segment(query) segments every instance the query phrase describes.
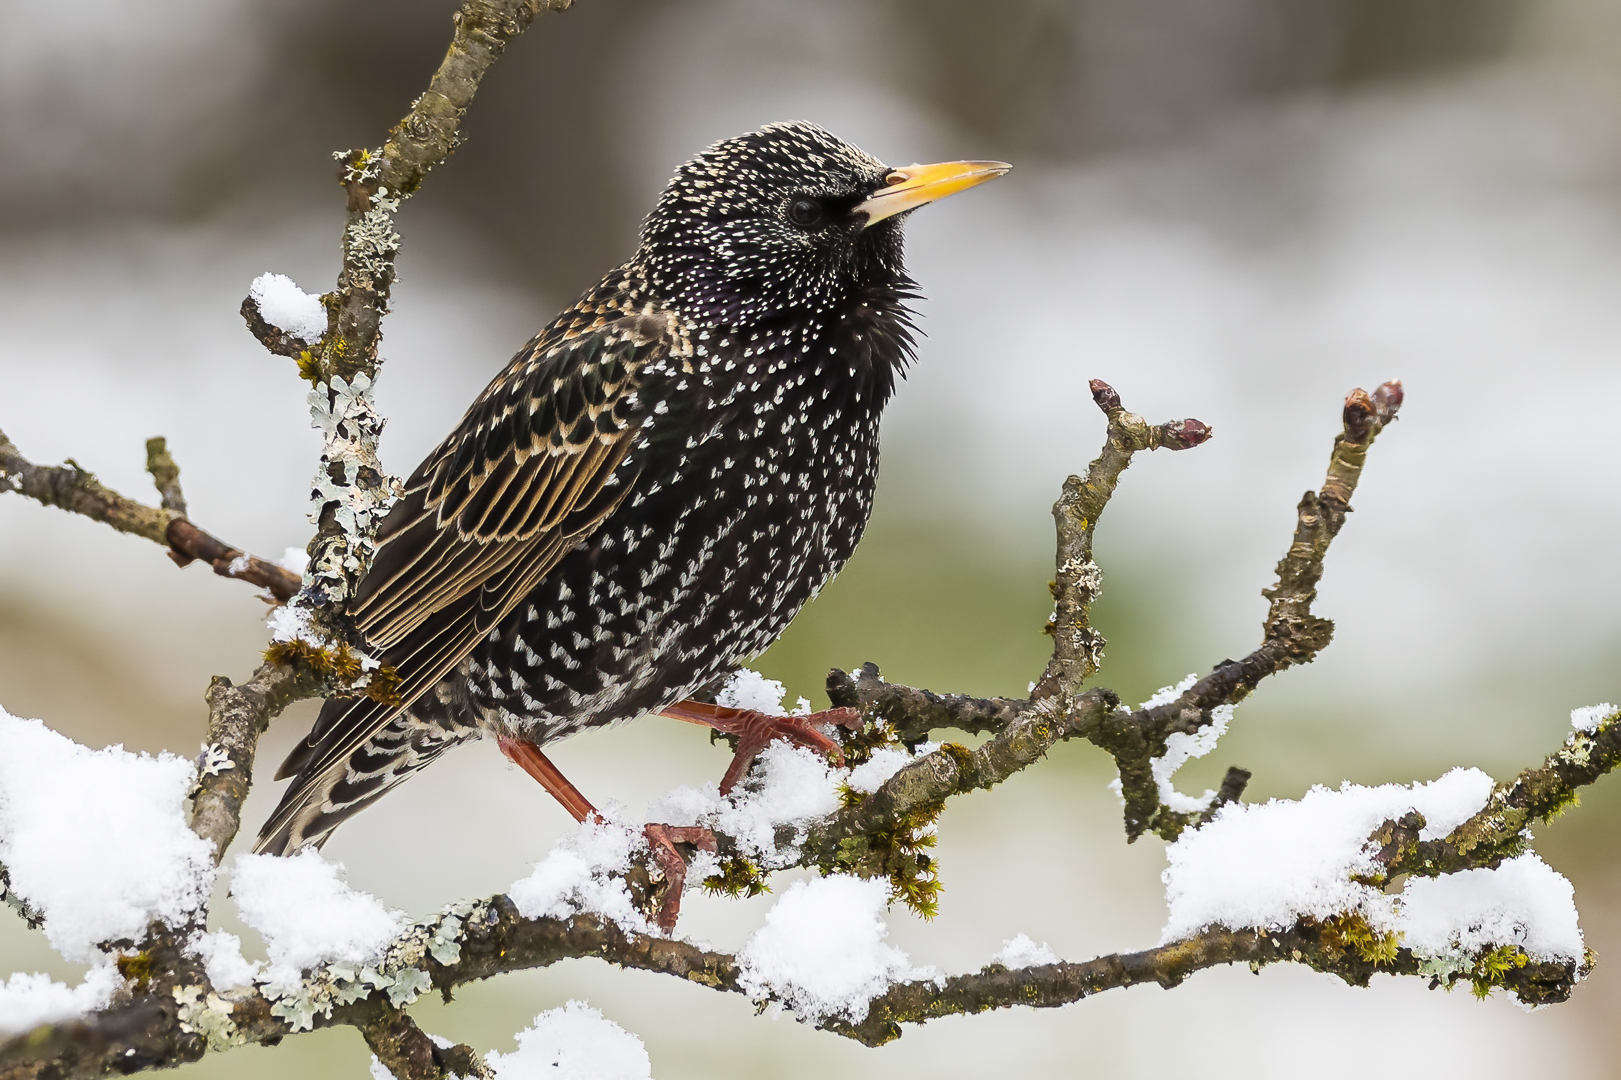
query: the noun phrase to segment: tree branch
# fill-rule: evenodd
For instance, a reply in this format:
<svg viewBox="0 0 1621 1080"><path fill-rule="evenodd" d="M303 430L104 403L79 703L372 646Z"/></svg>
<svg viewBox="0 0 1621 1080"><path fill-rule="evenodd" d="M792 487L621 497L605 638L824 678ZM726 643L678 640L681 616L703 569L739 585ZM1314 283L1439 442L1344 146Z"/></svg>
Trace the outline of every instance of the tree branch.
<svg viewBox="0 0 1621 1080"><path fill-rule="evenodd" d="M193 801L192 830L214 846L214 862L218 864L240 828L240 813L250 788L258 738L276 715L293 702L317 695L326 687L319 674L308 665L268 663L260 667L246 684L235 686L225 677L215 676L205 695L209 708L205 752L199 768L198 787Z"/></svg>
<svg viewBox="0 0 1621 1080"><path fill-rule="evenodd" d="M0 431L0 491L9 490L51 506L107 524L118 531L146 538L167 548L172 559L182 568L195 560L207 561L219 576L238 579L266 589L282 602L297 594L300 582L298 576L272 562L248 555L195 526L185 516L185 503L179 488L179 472L162 437L147 441L148 467L163 499L163 507L150 507L109 489L70 459L65 466L39 466L26 459L4 433Z"/></svg>
<svg viewBox="0 0 1621 1080"><path fill-rule="evenodd" d="M1050 586L1056 603L1049 630L1054 639L1054 652L1030 699L1035 703L1055 701L1078 693L1080 686L1100 669L1105 640L1090 624L1090 606L1102 595L1101 570L1093 559L1093 534L1120 477L1137 451L1161 448L1181 451L1201 444L1213 436L1213 430L1199 420L1189 419L1151 426L1140 417L1125 410L1116 391L1100 379L1089 383L1094 401L1109 419L1103 451L1090 465L1086 477L1069 476L1053 509L1058 536L1055 580Z"/></svg>

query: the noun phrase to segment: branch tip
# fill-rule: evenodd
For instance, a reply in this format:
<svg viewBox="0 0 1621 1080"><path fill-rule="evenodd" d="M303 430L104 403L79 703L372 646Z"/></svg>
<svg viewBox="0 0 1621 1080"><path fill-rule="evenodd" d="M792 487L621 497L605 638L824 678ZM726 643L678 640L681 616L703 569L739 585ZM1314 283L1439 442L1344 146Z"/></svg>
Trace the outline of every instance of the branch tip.
<svg viewBox="0 0 1621 1080"><path fill-rule="evenodd" d="M1119 394L1114 388L1104 381L1099 379L1091 379L1088 385L1094 401L1103 412L1111 417L1123 408Z"/></svg>

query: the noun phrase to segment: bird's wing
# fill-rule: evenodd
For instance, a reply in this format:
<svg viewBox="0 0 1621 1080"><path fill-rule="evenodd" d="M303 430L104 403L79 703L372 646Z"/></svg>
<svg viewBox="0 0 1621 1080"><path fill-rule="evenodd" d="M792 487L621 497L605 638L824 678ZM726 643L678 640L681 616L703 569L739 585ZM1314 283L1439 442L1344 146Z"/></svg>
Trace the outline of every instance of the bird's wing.
<svg viewBox="0 0 1621 1080"><path fill-rule="evenodd" d="M537 338L474 403L455 432L426 459L407 482L405 494L379 529L379 548L372 568L359 587L351 613L379 659L399 670L398 701L388 706L366 700L329 702L309 735L288 757L277 776L299 775L261 835L284 832L292 819L318 812L334 777L346 770L350 758L467 656L476 643L512 611L577 541L593 532L634 487L634 476L618 472L639 433L644 412L635 395L640 370L674 348L675 324L669 316L644 314L607 321L582 332Z"/></svg>
<svg viewBox="0 0 1621 1080"><path fill-rule="evenodd" d="M662 316L631 316L548 345L544 337L525 350L475 402L455 432L419 466L406 485L405 496L380 527L374 564L359 588L350 613L372 647L387 650L422 625L430 615L498 579L562 532L577 535L591 531L626 492L611 478L632 445L641 413L634 393L642 366L671 349L672 321ZM492 598L503 615L522 596Z"/></svg>

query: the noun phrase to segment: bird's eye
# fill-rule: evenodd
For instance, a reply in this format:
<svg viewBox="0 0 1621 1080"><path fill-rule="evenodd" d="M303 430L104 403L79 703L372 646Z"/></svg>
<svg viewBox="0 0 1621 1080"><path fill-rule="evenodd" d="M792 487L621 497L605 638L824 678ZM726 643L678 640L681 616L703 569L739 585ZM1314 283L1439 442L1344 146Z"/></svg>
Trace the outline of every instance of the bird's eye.
<svg viewBox="0 0 1621 1080"><path fill-rule="evenodd" d="M788 209L789 220L796 225L805 228L813 227L822 223L824 216L824 211L819 201L806 197L798 197L791 202Z"/></svg>

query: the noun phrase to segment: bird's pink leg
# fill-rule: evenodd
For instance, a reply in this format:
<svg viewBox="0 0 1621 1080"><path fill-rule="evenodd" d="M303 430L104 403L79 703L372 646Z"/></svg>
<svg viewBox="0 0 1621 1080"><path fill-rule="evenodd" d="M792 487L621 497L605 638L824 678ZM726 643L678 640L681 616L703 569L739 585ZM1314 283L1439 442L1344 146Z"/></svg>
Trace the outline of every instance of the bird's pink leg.
<svg viewBox="0 0 1621 1080"><path fill-rule="evenodd" d="M752 710L740 709L687 700L670 705L660 711L660 715L708 727L739 738L734 758L720 784L721 794L729 793L747 772L757 755L773 740L784 739L797 746L834 754L842 766L843 756L839 744L820 730L819 725L831 724L859 730L863 721L859 709L837 708L799 716L775 716Z"/></svg>
<svg viewBox="0 0 1621 1080"><path fill-rule="evenodd" d="M659 926L667 932L673 929L678 917L687 868L685 861L674 845L687 842L712 853L717 849L715 836L705 827L647 824L643 830L651 852L663 872L667 886L663 902L655 917ZM534 742L502 736L497 740L502 753L540 783L579 823L591 818L602 820L601 815Z"/></svg>

